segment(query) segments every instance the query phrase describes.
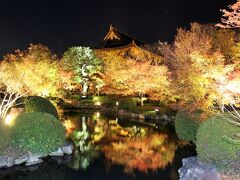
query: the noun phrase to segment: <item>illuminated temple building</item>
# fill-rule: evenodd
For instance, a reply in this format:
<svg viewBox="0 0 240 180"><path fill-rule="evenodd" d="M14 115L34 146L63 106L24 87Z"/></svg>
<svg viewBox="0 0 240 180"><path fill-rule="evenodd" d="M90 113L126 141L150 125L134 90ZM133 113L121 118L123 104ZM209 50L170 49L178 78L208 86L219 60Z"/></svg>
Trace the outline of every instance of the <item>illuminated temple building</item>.
<svg viewBox="0 0 240 180"><path fill-rule="evenodd" d="M110 53L118 56L122 58L127 58L139 61L146 60L148 60L155 64L159 64L161 62L161 58L160 56L149 51L143 48L144 43L132 37L127 34L123 33L116 28L111 25L108 32L101 42L97 44L94 48L98 55L99 54L104 53L106 56L106 53Z"/></svg>

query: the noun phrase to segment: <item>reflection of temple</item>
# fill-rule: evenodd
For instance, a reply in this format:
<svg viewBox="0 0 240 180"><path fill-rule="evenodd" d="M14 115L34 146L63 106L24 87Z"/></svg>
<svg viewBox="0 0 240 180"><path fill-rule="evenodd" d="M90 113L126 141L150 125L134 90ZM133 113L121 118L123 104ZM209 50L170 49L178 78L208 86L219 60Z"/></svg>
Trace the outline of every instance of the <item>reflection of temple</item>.
<svg viewBox="0 0 240 180"><path fill-rule="evenodd" d="M110 53L119 56L123 58L127 58L139 61L146 60L150 60L153 64L157 64L161 63L161 57L153 53L142 48L144 44L144 43L132 37L127 34L123 33L116 28L111 25L107 34L99 44L94 47L94 48L98 55L99 53L101 56L102 52L105 56L107 51L107 53Z"/></svg>

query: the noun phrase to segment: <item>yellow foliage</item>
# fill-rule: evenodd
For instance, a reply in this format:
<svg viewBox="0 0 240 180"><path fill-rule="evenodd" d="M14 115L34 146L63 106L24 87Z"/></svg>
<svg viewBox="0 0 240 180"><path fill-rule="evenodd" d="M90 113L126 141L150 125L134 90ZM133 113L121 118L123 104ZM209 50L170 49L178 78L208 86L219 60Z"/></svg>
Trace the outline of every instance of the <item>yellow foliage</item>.
<svg viewBox="0 0 240 180"><path fill-rule="evenodd" d="M56 57L52 55L48 48L41 45L31 45L27 51L23 52L17 51L13 54L8 55L4 57L4 59L1 63L0 81L5 88L9 92L14 92L19 94L23 94L45 96L56 95L57 93L59 81L58 71Z"/></svg>
<svg viewBox="0 0 240 180"><path fill-rule="evenodd" d="M103 77L104 81L104 85L102 91L103 92L108 94L129 95L149 95L151 99L165 100L167 96L169 96L170 92L169 87L170 83L168 79L169 79L169 72L166 66L162 65L152 65L148 59L144 59L140 54L139 56L143 58L143 59L140 58L136 60L129 57L125 57L121 55L122 51L117 52L119 51L110 51L98 52L98 56L102 57L104 64L104 71L105 73ZM135 50L132 50L132 55ZM137 57L137 54L134 55Z"/></svg>
<svg viewBox="0 0 240 180"><path fill-rule="evenodd" d="M182 108L187 110L191 112L198 110L202 110L207 113L211 112L215 102L223 103L223 94L219 91L219 87L227 78L227 74L233 70L233 66L225 66L225 60L222 54L216 50L213 50L211 31L210 27L203 26L195 23L191 25L191 31L186 31L182 29L179 29L175 40L174 47L174 53L176 60L174 66L175 68L173 73L174 75L174 83L172 83L173 88L178 96L178 108Z"/></svg>

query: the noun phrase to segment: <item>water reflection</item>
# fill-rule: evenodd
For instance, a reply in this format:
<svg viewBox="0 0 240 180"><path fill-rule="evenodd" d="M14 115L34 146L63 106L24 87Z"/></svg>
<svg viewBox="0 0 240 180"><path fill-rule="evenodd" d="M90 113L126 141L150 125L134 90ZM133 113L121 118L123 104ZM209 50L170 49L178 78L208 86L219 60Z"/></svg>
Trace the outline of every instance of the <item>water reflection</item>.
<svg viewBox="0 0 240 180"><path fill-rule="evenodd" d="M106 158L110 160L113 163L120 164L124 166L124 171L128 173L132 173L134 169L147 173L150 170L156 170L161 168L165 168L167 165L173 161L175 149L176 149L176 142L168 142L168 137L164 134L152 134L142 138L136 137L117 142L112 142L111 144L103 146L102 150L104 153Z"/></svg>
<svg viewBox="0 0 240 180"><path fill-rule="evenodd" d="M70 165L70 167L76 170L81 169L86 170L92 160L98 157L99 153L98 151L98 147L94 142L94 131L90 130L93 126L91 122L94 122L92 121L88 121L88 125L86 122L86 118L84 115L81 119L81 129L75 129L69 136L72 140L74 143L76 148L73 155L73 160Z"/></svg>
<svg viewBox="0 0 240 180"><path fill-rule="evenodd" d="M86 169L94 159L98 157L101 152L107 160L108 166L109 167L116 164L124 166L124 172L129 173L134 173L135 170L146 173L149 171L156 171L159 169L163 169L172 163L175 155L175 151L181 143L172 132L162 130L160 131L155 127L136 125L138 124L124 124L124 122L117 119L111 120L106 120L106 118L101 117L99 113L96 113L91 116L78 116L78 121L76 121L76 116L71 115L67 116L68 120L72 118L71 122L75 127L74 131L66 129L70 132L70 137L74 142L76 146L76 150L74 156L74 160L71 165L72 168L77 169Z"/></svg>
<svg viewBox="0 0 240 180"><path fill-rule="evenodd" d="M72 139L76 146L73 156L53 157L44 159L45 163L30 167L20 166L0 170L0 179L8 180L19 179L46 179L59 180L63 179L67 180L80 179L103 179L108 180L113 179L117 180L128 179L149 179L153 180L162 179L178 180L178 175L177 170L181 165L182 158L195 155L195 152L190 145L182 147L185 143L177 139L173 129L165 126L144 125L141 123L133 123L126 119L126 121L104 117L99 113L84 114L79 112L74 114L67 114L64 123L67 130L67 136Z"/></svg>
<svg viewBox="0 0 240 180"><path fill-rule="evenodd" d="M66 169L62 166L59 166L55 164L51 164L43 163L41 164L29 167L14 167L9 169L5 169L1 170L0 177L0 179L7 180L64 180L65 178Z"/></svg>

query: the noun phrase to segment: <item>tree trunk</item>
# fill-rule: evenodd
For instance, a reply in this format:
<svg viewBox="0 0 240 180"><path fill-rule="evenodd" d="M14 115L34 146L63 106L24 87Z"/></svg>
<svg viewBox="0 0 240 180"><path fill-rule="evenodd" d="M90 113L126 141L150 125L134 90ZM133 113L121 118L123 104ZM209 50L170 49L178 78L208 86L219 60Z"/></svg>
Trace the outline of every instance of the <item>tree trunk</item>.
<svg viewBox="0 0 240 180"><path fill-rule="evenodd" d="M139 97L140 95L140 106L144 106L144 94L140 93Z"/></svg>
<svg viewBox="0 0 240 180"><path fill-rule="evenodd" d="M88 88L88 82L86 79L83 83L82 97L86 97L87 96Z"/></svg>

